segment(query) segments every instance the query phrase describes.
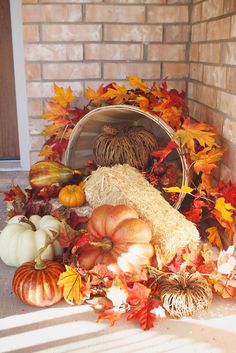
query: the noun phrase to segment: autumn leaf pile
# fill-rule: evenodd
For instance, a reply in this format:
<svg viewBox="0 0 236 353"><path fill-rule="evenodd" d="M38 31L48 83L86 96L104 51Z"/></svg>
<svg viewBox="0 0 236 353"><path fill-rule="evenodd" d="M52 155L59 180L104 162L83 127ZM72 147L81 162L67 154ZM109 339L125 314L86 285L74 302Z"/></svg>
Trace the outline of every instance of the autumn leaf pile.
<svg viewBox="0 0 236 353"><path fill-rule="evenodd" d="M216 131L213 127L205 123L191 121L188 115L188 109L184 99L184 93L178 93L175 89L168 90L165 81L159 88L155 82L149 85L138 77L128 77L129 89L125 85L121 86L114 82L105 86L101 85L97 90L88 87L83 94L88 103L82 108L78 108L76 104L79 97L75 96L70 87L66 90L54 84L54 94L42 118L49 122L41 134L47 139L39 155L46 160L61 161L73 129L79 120L92 109L108 105L123 104L135 106L164 120L174 131L172 139L164 148L152 152L153 164L149 171L143 171L154 186L157 179L153 172L163 166L166 157L180 145L188 162L188 174L192 176L192 186L180 186L163 187L162 191L173 196L182 193L186 194L185 202L182 206L181 211L189 220L195 223L203 240L203 245L197 247L189 246L183 249L177 254L172 262L164 271L169 272L178 272L183 270L198 272L207 279L212 287L212 291L226 298L236 297L236 261L233 243L233 237L236 230L236 184L223 181L216 182L213 176L224 153L218 142ZM80 267L76 256L90 240L89 235L82 227L88 219L76 215L73 211L63 208L53 209L49 200L59 192L52 188L40 190L38 196L29 190L22 191L19 187L13 186L9 192L5 193L5 200L10 201L13 206L14 214L24 214L28 216L33 213L40 214L49 213L61 220L63 224L58 241L66 249L65 256L66 270L60 275L59 284L64 288L64 299L71 304L89 303L99 315L98 320L108 320L113 324L123 316L130 320L137 321L145 331L154 326L154 321L168 316L158 295L158 286L155 278L149 268L144 268L139 274L121 273L115 274L104 265L98 265L87 271ZM40 197L42 202L38 204L35 200L35 196ZM217 255L213 255L213 248L217 249ZM89 160L88 165L93 164Z"/></svg>

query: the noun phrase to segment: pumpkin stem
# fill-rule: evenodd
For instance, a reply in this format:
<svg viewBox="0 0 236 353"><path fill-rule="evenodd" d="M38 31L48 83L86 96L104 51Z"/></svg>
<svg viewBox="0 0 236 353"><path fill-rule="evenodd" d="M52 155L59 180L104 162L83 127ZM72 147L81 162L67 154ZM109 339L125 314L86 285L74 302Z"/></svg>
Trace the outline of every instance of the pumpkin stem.
<svg viewBox="0 0 236 353"><path fill-rule="evenodd" d="M45 245L39 249L36 255L34 260L35 262L35 269L38 270L42 270L46 268L47 267L45 261L43 261L41 257L42 253L46 250L48 246L54 243L54 242L58 237L60 233L56 233L56 235L52 238L51 239L48 235L46 242L45 240Z"/></svg>
<svg viewBox="0 0 236 353"><path fill-rule="evenodd" d="M33 231L35 232L37 230L35 224L25 217L21 217L19 220L20 223L25 223L29 224L32 228Z"/></svg>
<svg viewBox="0 0 236 353"><path fill-rule="evenodd" d="M89 244L97 247L101 247L104 249L102 250L109 251L112 249L112 242L110 238L104 238L103 241L100 242L96 242L90 241Z"/></svg>

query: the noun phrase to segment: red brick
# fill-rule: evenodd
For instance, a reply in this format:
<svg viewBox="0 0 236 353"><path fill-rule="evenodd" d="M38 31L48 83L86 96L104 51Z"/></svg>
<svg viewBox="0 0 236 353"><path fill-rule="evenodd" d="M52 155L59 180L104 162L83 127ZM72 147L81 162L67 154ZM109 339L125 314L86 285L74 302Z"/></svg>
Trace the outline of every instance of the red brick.
<svg viewBox="0 0 236 353"><path fill-rule="evenodd" d="M226 85L228 90L232 91L232 93L236 93L236 67L227 67L227 81Z"/></svg>
<svg viewBox="0 0 236 353"><path fill-rule="evenodd" d="M199 44L190 44L189 55L189 60L191 61L198 62L199 60L200 53L199 52Z"/></svg>
<svg viewBox="0 0 236 353"><path fill-rule="evenodd" d="M223 181L227 181L236 182L236 170L233 170L231 165L231 167L229 167L224 164L222 164L220 170L220 179L225 180Z"/></svg>
<svg viewBox="0 0 236 353"><path fill-rule="evenodd" d="M40 135L41 133L44 129L46 125L46 123L44 119L36 118L30 118L29 121L29 129L30 135Z"/></svg>
<svg viewBox="0 0 236 353"><path fill-rule="evenodd" d="M191 36L192 42L199 42L204 41L206 40L206 36L207 30L206 32L207 26L206 22L201 22L203 23L200 23L192 25L192 34Z"/></svg>
<svg viewBox="0 0 236 353"><path fill-rule="evenodd" d="M219 43L209 43L205 44L200 44L199 49L199 58L201 62L212 63L216 63L216 64L220 63L220 56L221 44Z"/></svg>
<svg viewBox="0 0 236 353"><path fill-rule="evenodd" d="M217 97L217 107L219 110L235 119L236 119L235 113L236 109L236 95L230 94L223 91L219 91Z"/></svg>
<svg viewBox="0 0 236 353"><path fill-rule="evenodd" d="M42 33L43 41L47 42L76 41L100 41L102 38L102 25L96 24L82 24L78 25L72 24L42 24Z"/></svg>
<svg viewBox="0 0 236 353"><path fill-rule="evenodd" d="M188 77L189 69L189 65L186 63L163 63L163 78L168 77L168 79L184 78Z"/></svg>
<svg viewBox="0 0 236 353"><path fill-rule="evenodd" d="M223 64L232 65L236 65L236 42L227 42L222 44L222 60Z"/></svg>
<svg viewBox="0 0 236 353"><path fill-rule="evenodd" d="M212 108L216 108L217 94L217 89L202 85L199 84L198 88L199 88L198 96L199 102L201 102L206 105Z"/></svg>
<svg viewBox="0 0 236 353"><path fill-rule="evenodd" d="M29 82L26 87L27 89L27 94L28 98L48 98L52 96L54 92L53 91L53 84L55 83L61 87L67 88L70 86L76 94L81 94L81 93L84 89L83 85L79 82L73 81L74 82L69 82L63 81L65 82L55 81L55 80L51 82Z"/></svg>
<svg viewBox="0 0 236 353"><path fill-rule="evenodd" d="M40 80L41 78L41 68L40 64L32 63L26 63L25 66L26 80Z"/></svg>
<svg viewBox="0 0 236 353"><path fill-rule="evenodd" d="M186 46L183 44L152 44L148 46L148 60L155 61L185 61L186 50Z"/></svg>
<svg viewBox="0 0 236 353"><path fill-rule="evenodd" d="M42 100L32 100L34 101L29 100L28 103L28 115L31 116L40 116L43 112L43 105ZM45 121L44 122L45 124Z"/></svg>
<svg viewBox="0 0 236 353"><path fill-rule="evenodd" d="M224 140L224 142L223 146L225 150L224 157L223 161L226 166L231 169L231 171L235 173L236 175L235 164L235 158L236 144L231 143L230 141Z"/></svg>
<svg viewBox="0 0 236 353"><path fill-rule="evenodd" d="M232 15L231 24L231 36L232 38L236 38L236 15L234 15L233 17Z"/></svg>
<svg viewBox="0 0 236 353"><path fill-rule="evenodd" d="M127 6L121 5L105 5L87 4L85 8L86 12L85 13L85 18L87 22L101 22L124 23L143 23L145 20L145 7L143 6L134 5L130 6L126 5Z"/></svg>
<svg viewBox="0 0 236 353"><path fill-rule="evenodd" d="M190 78L198 81L202 81L203 79L203 64L197 63L191 63L190 66Z"/></svg>
<svg viewBox="0 0 236 353"><path fill-rule="evenodd" d="M226 88L226 67L218 66L212 66L205 65L204 67L204 71L203 80L205 84L215 86L221 88Z"/></svg>
<svg viewBox="0 0 236 353"><path fill-rule="evenodd" d="M236 145L236 120L225 119L223 127L223 137L227 140Z"/></svg>
<svg viewBox="0 0 236 353"><path fill-rule="evenodd" d="M160 78L160 64L158 63L104 63L104 79L115 79L113 80L121 79L125 79L127 76L134 75L142 77L144 79L150 79L155 80Z"/></svg>
<svg viewBox="0 0 236 353"><path fill-rule="evenodd" d="M236 0L225 0L224 3L224 14L228 14L232 13L236 11Z"/></svg>
<svg viewBox="0 0 236 353"><path fill-rule="evenodd" d="M25 59L31 61L46 61L75 60L83 60L83 49L82 44L26 44L25 47Z"/></svg>
<svg viewBox="0 0 236 353"><path fill-rule="evenodd" d="M223 4L224 0L207 0L202 3L202 19L204 20L209 19L220 16L223 14Z"/></svg>
<svg viewBox="0 0 236 353"><path fill-rule="evenodd" d="M143 58L143 45L141 44L85 44L85 60L142 60Z"/></svg>
<svg viewBox="0 0 236 353"><path fill-rule="evenodd" d="M149 23L177 23L188 22L188 6L151 6L151 4L148 8L147 17Z"/></svg>
<svg viewBox="0 0 236 353"><path fill-rule="evenodd" d="M29 25L23 25L23 34L24 42L38 42L39 40L39 26L37 25L27 24Z"/></svg>
<svg viewBox="0 0 236 353"><path fill-rule="evenodd" d="M96 78L100 78L101 76L101 67L99 63L52 63L48 64L44 64L43 67L43 79L60 80L81 79Z"/></svg>
<svg viewBox="0 0 236 353"><path fill-rule="evenodd" d="M211 21L207 23L207 40L215 40L228 39L230 36L230 18L228 17L229 18L224 18L219 20L213 21Z"/></svg>
<svg viewBox="0 0 236 353"><path fill-rule="evenodd" d="M197 3L199 4L193 5L192 10L191 17L191 21L192 23L199 22L201 19L201 13L202 3Z"/></svg>
<svg viewBox="0 0 236 353"><path fill-rule="evenodd" d="M165 41L170 43L171 42L175 42L173 43L180 42L188 42L189 38L190 30L190 26L188 25L165 25Z"/></svg>
<svg viewBox="0 0 236 353"><path fill-rule="evenodd" d="M23 22L74 22L82 20L82 9L81 5L72 4L68 5L64 4L58 4L56 5L27 5L23 6L22 10L23 18Z"/></svg>
<svg viewBox="0 0 236 353"><path fill-rule="evenodd" d="M161 25L142 25L136 26L138 25L115 24L104 24L104 40L106 41L137 42L143 42L147 43L152 42L161 42L162 38L163 26Z"/></svg>

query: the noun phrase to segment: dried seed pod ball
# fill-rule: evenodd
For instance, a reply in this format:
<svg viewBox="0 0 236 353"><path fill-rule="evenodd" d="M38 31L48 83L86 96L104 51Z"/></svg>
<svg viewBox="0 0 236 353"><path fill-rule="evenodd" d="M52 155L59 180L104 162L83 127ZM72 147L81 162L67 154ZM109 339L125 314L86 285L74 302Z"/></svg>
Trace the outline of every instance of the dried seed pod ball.
<svg viewBox="0 0 236 353"><path fill-rule="evenodd" d="M116 164L124 164L126 163L138 169L143 169L148 166L150 159L150 152L158 148L156 137L142 126L131 126L118 129L109 125L105 125L101 134L98 135L95 141L94 146L95 161L97 165L110 167Z"/></svg>
<svg viewBox="0 0 236 353"><path fill-rule="evenodd" d="M182 272L178 273L165 274L159 277L158 282L158 287L159 293L164 307L169 313L171 317L178 318L190 316L199 311L206 310L211 302L213 296L211 287L205 278L197 273Z"/></svg>

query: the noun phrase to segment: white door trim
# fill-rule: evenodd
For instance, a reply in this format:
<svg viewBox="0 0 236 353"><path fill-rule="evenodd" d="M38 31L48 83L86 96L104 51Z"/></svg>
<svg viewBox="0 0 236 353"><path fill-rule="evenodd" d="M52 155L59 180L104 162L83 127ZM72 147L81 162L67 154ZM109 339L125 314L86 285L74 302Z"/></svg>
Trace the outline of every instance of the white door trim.
<svg viewBox="0 0 236 353"><path fill-rule="evenodd" d="M12 162L12 167L2 168L0 170L14 170L18 169L23 170L29 170L30 166L29 141L29 133L28 118L27 105L26 82L25 74L24 57L23 34L22 9L22 0L10 0L11 27L12 31L13 58L14 68L15 83L16 103L17 114L18 132L19 141L20 159L19 167L15 167L16 163ZM11 165L11 160L6 164Z"/></svg>

